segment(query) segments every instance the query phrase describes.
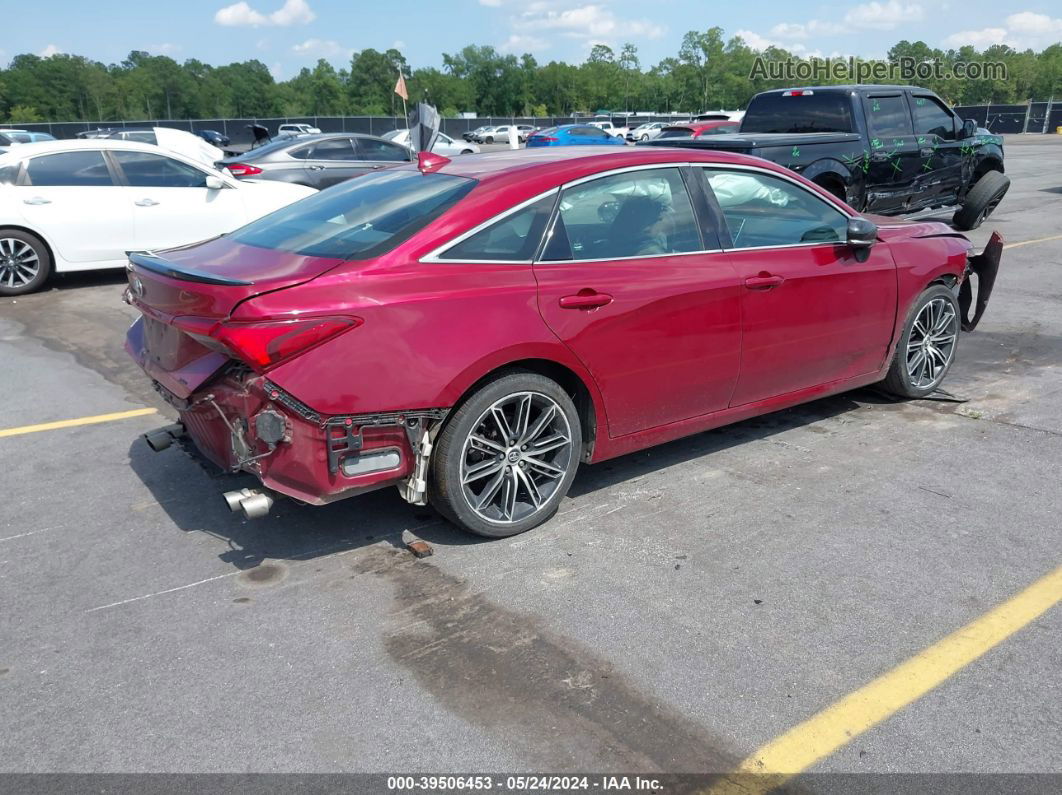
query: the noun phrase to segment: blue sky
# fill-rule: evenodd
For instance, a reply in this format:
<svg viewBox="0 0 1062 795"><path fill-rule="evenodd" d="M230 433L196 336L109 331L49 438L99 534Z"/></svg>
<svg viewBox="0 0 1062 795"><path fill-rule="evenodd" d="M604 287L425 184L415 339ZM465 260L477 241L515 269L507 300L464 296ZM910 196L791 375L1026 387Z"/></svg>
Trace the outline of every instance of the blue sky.
<svg viewBox="0 0 1062 795"><path fill-rule="evenodd" d="M881 56L894 41L922 39L933 46L954 47L969 43L982 48L996 42L1039 49L1062 39L1062 2L1018 1L1007 8L992 0L875 0L868 2L795 3L788 0L716 3L696 0L410 0L399 2L335 0L185 0L178 2L119 0L0 0L0 19L17 20L0 43L0 64L20 52L81 54L106 63L118 62L133 48L170 56L180 61L192 57L214 64L256 58L269 65L275 76L284 80L323 56L337 65L346 64L353 49L399 47L413 66L440 66L442 52L453 52L470 43L489 44L512 53L532 52L539 60L582 61L595 42L617 46L629 40L638 46L643 67L675 53L685 31L720 25L729 37L738 33L755 48L774 43L801 54Z"/></svg>

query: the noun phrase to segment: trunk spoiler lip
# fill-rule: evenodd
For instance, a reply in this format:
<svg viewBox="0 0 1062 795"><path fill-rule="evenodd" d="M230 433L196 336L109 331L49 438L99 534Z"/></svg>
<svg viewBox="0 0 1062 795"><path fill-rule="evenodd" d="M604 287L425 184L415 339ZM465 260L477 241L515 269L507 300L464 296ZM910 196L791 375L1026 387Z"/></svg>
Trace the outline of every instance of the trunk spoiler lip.
<svg viewBox="0 0 1062 795"><path fill-rule="evenodd" d="M206 284L225 286L252 286L254 282L222 276L193 269L181 267L150 252L141 252L129 251L127 255L131 264L152 272L176 279Z"/></svg>
<svg viewBox="0 0 1062 795"><path fill-rule="evenodd" d="M994 231L981 254L969 256L967 272L976 274L978 279L976 301L974 297L969 278L965 278L960 286L959 301L961 313L961 327L963 331L970 332L976 328L986 308L993 289L1000 263L1004 242L1002 237L998 231ZM970 317L970 308L974 309L973 318Z"/></svg>

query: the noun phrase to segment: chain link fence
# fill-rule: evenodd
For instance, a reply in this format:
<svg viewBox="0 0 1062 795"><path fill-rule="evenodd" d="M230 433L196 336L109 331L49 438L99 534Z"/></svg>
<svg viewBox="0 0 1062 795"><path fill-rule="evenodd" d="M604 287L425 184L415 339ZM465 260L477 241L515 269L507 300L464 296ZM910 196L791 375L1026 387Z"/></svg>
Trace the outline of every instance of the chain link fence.
<svg viewBox="0 0 1062 795"><path fill-rule="evenodd" d="M5 126L49 133L57 138L74 138L77 133L102 128L123 128L170 127L189 131L215 130L229 137L233 144L250 144L253 138L248 125L261 124L274 134L280 124L291 123L309 124L326 132L351 132L378 135L406 126L404 118L397 116L307 116L299 117L244 118L180 120L150 119L132 121L58 122L11 124ZM972 118L981 126L995 133L1054 133L1062 124L1062 102L1036 101L1026 104L954 106L954 110L963 118ZM443 133L458 139L463 133L484 125L513 124L526 124L536 128L596 120L602 117L504 117L444 118L441 124ZM615 116L612 121L619 125L628 124L632 127L648 121L678 121L688 119L686 115Z"/></svg>

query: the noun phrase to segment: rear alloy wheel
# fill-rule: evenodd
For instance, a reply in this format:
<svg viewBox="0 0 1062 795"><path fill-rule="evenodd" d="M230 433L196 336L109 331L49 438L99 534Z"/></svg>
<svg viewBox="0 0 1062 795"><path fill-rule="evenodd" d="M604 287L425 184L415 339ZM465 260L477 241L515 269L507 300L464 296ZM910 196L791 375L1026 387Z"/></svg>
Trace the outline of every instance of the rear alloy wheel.
<svg viewBox="0 0 1062 795"><path fill-rule="evenodd" d="M882 385L889 391L902 397L919 398L929 395L939 387L954 361L960 327L958 304L952 291L944 285L935 285L926 290L915 303L898 344L890 370Z"/></svg>
<svg viewBox="0 0 1062 795"><path fill-rule="evenodd" d="M643 134L640 140L643 142L650 140L648 134Z"/></svg>
<svg viewBox="0 0 1062 795"><path fill-rule="evenodd" d="M52 269L51 257L43 242L35 236L21 230L13 229L0 229L0 295L12 296L25 294L39 289L49 277Z"/></svg>
<svg viewBox="0 0 1062 795"><path fill-rule="evenodd" d="M485 143L489 144L493 144L494 142L494 138L492 137L488 137L485 139Z"/></svg>
<svg viewBox="0 0 1062 795"><path fill-rule="evenodd" d="M580 418L570 397L556 382L537 374L520 372L505 376L481 388L454 413L438 438L429 487L432 504L456 525L479 535L497 538L520 534L546 521L555 511L573 481L582 450Z"/></svg>

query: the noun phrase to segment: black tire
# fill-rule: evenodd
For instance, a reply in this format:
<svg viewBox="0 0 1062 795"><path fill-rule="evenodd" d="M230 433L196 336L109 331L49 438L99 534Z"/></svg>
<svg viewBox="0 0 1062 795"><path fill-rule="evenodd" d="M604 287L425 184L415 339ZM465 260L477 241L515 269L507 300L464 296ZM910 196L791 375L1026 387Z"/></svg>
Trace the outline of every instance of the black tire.
<svg viewBox="0 0 1062 795"><path fill-rule="evenodd" d="M17 296L40 290L51 275L53 268L53 260L47 247L40 238L24 230L9 228L0 228L0 296ZM34 276L28 277L29 269L36 268ZM23 246L28 246L31 253Z"/></svg>
<svg viewBox="0 0 1062 795"><path fill-rule="evenodd" d="M491 538L503 538L525 532L547 521L554 514L570 487L582 456L582 439L579 415L571 398L558 383L538 374L524 371L515 371L483 385L451 415L435 441L428 486L430 503L442 515L459 527L475 534ZM478 458L471 466L490 465L492 453L466 452L466 443L475 430L482 429L492 408L506 399L516 400L520 395L531 395L545 407L552 406L559 412L545 429L550 432L554 423L567 431L570 443L566 450L558 450L564 461L552 458L549 465L563 473L551 478L538 473L540 479L534 490L543 498L540 507L534 508L528 487L520 484L535 479L534 458L530 458L531 466L521 458L511 465L520 448L507 442L497 455L497 475L492 469L479 493L475 493L462 482L463 467L468 467L466 457ZM492 504L481 514L469 502L487 493L496 479L499 501L504 502L510 474L514 483L512 519L491 518L483 514L494 509ZM546 412L541 410L526 424L532 427ZM523 511L533 508L527 515L518 518L517 510ZM519 503L522 488L525 499ZM527 410L528 415L535 410L533 406Z"/></svg>
<svg viewBox="0 0 1062 795"><path fill-rule="evenodd" d="M926 289L913 304L905 320L903 330L897 344L887 376L879 385L886 391L900 397L914 399L923 398L935 391L944 380L954 361L958 341L960 318L958 302L951 289L938 283ZM923 310L931 303L941 301L949 308L953 319L948 326L948 333L953 336L953 341L946 351L946 359L941 370L930 373L931 379L928 383L916 381L910 371L911 346L918 346L919 338L912 339L912 335L923 336L915 328L916 320L923 314ZM913 354L913 361L917 362L918 349ZM923 358L929 358L922 347Z"/></svg>
<svg viewBox="0 0 1062 795"><path fill-rule="evenodd" d="M995 171L989 171L980 178L967 194L960 209L954 214L953 223L957 229L965 231L976 229L991 213L1003 198L1010 186L1010 179L1002 173Z"/></svg>

